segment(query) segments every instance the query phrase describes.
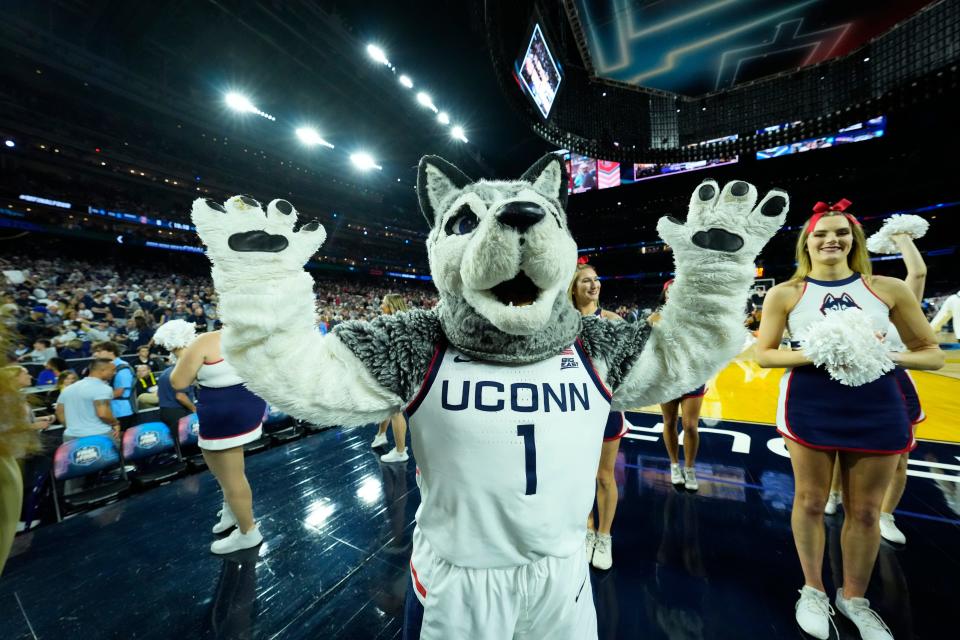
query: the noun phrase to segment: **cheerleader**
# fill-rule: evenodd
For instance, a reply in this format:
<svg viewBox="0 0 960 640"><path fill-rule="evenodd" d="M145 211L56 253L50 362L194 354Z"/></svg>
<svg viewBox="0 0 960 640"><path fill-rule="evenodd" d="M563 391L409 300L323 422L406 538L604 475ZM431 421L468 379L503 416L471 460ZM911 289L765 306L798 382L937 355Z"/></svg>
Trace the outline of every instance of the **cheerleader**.
<svg viewBox="0 0 960 640"><path fill-rule="evenodd" d="M900 254L907 271L904 281L918 302L922 301L927 269L921 254L913 240L924 235L929 225L923 218L913 215L894 215L886 221L882 229L867 240L867 247L871 252L885 254ZM884 496L879 522L881 537L892 543L904 544L907 538L896 525L893 514L904 492L907 478L908 453L902 453L898 462L895 474ZM907 370L898 366L894 371L915 433L917 425L925 419L916 387ZM843 503L838 470L835 464L833 482L825 511L828 515L835 513L838 505ZM883 341L891 351L903 352L907 350L891 322ZM917 445L915 441L911 450Z"/></svg>
<svg viewBox="0 0 960 640"><path fill-rule="evenodd" d="M170 377L170 383L174 389L184 389L198 382L198 388L196 405L199 428L199 444L205 461L222 489L224 499L219 521L213 528L213 533L223 533L236 526L230 535L212 543L211 551L219 555L258 546L264 540L253 517L251 488L245 475L243 445L258 439L262 436L262 423L266 410L266 403L249 391L233 368L223 358L221 348L221 331L215 331L200 335L182 352Z"/></svg>
<svg viewBox="0 0 960 640"><path fill-rule="evenodd" d="M670 461L671 483L676 486L681 486L690 491L697 491L699 486L695 471L695 461L699 446L699 434L698 430L700 413L707 389L704 384L696 389L683 395L679 398L661 404L664 429L663 436L665 445ZM681 417L682 428L684 435L684 466L682 470L679 461L679 442L677 426L678 412ZM673 282L672 278L664 284L660 302L661 307L666 302L669 288ZM654 324L659 318L659 314L655 312L650 319Z"/></svg>
<svg viewBox="0 0 960 640"><path fill-rule="evenodd" d="M611 530L618 502L619 495L614 473L621 437L626 431L626 423L622 412L610 413L605 431L596 483L596 500L597 510L596 519L593 511L588 515L586 544L587 560L597 569L606 570L612 567L612 539ZM584 261L579 263L569 290L570 299L583 316L596 316L606 320L618 322L623 321L617 314L601 308L599 303L600 281L595 269Z"/></svg>
<svg viewBox="0 0 960 640"><path fill-rule="evenodd" d="M380 424L378 432L371 444L371 448L377 448L388 444L386 430L389 425L394 433L395 448L389 452L381 456L381 462L406 462L409 458L405 444L407 425L406 416L401 412ZM389 315L394 313L408 311L408 306L401 295L393 293L385 295L381 304L381 311L385 314Z"/></svg>
<svg viewBox="0 0 960 640"><path fill-rule="evenodd" d="M839 454L839 472L844 490L846 515L842 529L843 585L836 591L836 608L854 623L864 640L890 640L892 634L864 597L879 549L879 517L884 495L894 475L900 454L907 452L914 443L910 421L895 378L886 359L905 368L933 370L942 367L944 358L914 295L902 280L872 275L863 232L855 217L842 211L850 204L844 201L830 207L820 202L800 232L796 248L797 270L791 279L773 288L766 297L757 346L757 360L762 367L784 367L777 416L778 431L785 437L795 478L795 493L791 519L793 534L805 582L795 609L797 622L804 631L817 638L828 639L832 612L822 579L824 544L823 510L828 497L834 458ZM846 358L845 368L824 363L824 368L813 366L813 357L821 359L815 331L824 327L828 314L857 308L860 314L840 316L857 336L872 340L866 321L880 335L892 320L908 351L885 354L881 345L869 352L835 353ZM786 328L793 337L807 336L804 350L778 350ZM888 372L862 385L851 386L860 371L871 367ZM879 361L864 363L871 356Z"/></svg>

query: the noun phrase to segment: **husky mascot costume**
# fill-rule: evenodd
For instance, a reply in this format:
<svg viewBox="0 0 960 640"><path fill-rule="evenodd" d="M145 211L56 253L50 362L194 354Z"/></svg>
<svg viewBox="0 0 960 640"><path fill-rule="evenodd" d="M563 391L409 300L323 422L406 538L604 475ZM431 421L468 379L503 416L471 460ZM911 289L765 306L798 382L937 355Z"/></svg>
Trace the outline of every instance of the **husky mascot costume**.
<svg viewBox="0 0 960 640"><path fill-rule="evenodd" d="M732 358L743 345L743 308L754 274L754 258L785 221L788 194L773 190L759 202L756 187L738 180L723 187L708 179L693 192L686 221L661 218L657 232L675 253L676 278L656 328L580 316L565 294L577 262L577 248L566 221L567 176L561 159L548 154L516 181L473 181L445 160L427 155L419 164L417 189L422 210L431 228L426 244L432 276L441 298L437 307L341 324L327 337L315 330L314 280L302 267L326 239L320 223L303 219L287 200L273 200L265 210L250 196L234 196L224 204L198 199L191 216L206 247L218 296L225 355L255 393L288 414L318 424L361 425L379 422L406 410L420 474L421 505L416 516L404 637L445 640L510 639L586 640L597 637L596 619L584 550L586 516L592 507L603 432L609 412L663 402L701 385Z"/></svg>

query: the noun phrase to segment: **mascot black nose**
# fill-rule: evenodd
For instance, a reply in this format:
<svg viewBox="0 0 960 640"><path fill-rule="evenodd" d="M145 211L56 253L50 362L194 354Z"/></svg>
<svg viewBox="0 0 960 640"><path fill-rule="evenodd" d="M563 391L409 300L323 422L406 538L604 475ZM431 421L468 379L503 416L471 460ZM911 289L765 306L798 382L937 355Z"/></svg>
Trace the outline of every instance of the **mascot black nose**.
<svg viewBox="0 0 960 640"><path fill-rule="evenodd" d="M522 233L545 217L545 211L538 204L531 202L510 202L499 209L496 215L497 220L504 225L515 228L518 232Z"/></svg>

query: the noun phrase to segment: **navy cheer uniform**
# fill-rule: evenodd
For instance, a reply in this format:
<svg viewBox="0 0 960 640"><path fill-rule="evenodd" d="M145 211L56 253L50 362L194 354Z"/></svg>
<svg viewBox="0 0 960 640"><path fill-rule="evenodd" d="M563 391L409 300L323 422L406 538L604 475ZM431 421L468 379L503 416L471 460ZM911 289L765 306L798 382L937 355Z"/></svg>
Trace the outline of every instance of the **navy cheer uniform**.
<svg viewBox="0 0 960 640"><path fill-rule="evenodd" d="M906 405L908 417L914 426L927 418L923 412L915 384L908 371L901 366L897 366L894 371ZM891 323L883 340L891 352L903 352L908 351L894 325Z"/></svg>
<svg viewBox="0 0 960 640"><path fill-rule="evenodd" d="M702 397L706 394L707 390L706 385L702 385L694 390L690 392L686 393L681 396L681 399L685 399L692 398Z"/></svg>
<svg viewBox="0 0 960 640"><path fill-rule="evenodd" d="M856 387L846 386L832 379L826 370L812 365L787 369L781 380L777 414L777 431L786 437L812 449L849 451L865 453L897 454L909 451L913 445L912 427L896 373L892 371L869 383ZM835 281L821 281L807 277L800 299L788 316L787 325L792 336L800 334L806 327L833 311L854 308L860 309L880 332L886 331L889 324L889 308L869 287L860 274L855 273L849 277Z"/></svg>
<svg viewBox="0 0 960 640"><path fill-rule="evenodd" d="M209 363L204 363L198 372L197 413L199 428L198 447L210 450L223 450L243 445L261 438L262 424L266 410L266 403L246 388L237 373L224 359Z"/></svg>

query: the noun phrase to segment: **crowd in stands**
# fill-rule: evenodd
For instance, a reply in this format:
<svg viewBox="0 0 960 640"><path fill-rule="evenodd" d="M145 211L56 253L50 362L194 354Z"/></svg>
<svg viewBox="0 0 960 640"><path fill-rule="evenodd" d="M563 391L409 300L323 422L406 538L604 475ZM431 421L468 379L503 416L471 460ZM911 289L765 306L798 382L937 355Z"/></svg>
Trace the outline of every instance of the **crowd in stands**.
<svg viewBox="0 0 960 640"><path fill-rule="evenodd" d="M195 323L199 333L219 328L216 293L204 268L176 273L99 257L89 259L11 255L0 259L3 287L0 291L0 317L16 337L11 360L46 365L45 382L71 368L66 360L91 357L91 344L108 341L118 344L123 354L133 354L150 345L156 327L170 319L184 319ZM381 314L380 304L387 293L400 293L412 308L432 308L437 302L437 294L429 283L354 279L318 279L317 316L318 329L324 334L343 321L371 319ZM617 281L610 281L604 295L612 311L630 321L642 320L659 303L648 296L637 296L636 288ZM932 296L923 301L924 309L931 318L945 296ZM163 368L146 349L142 361L155 373ZM762 298L754 297L752 308L762 307Z"/></svg>
<svg viewBox="0 0 960 640"><path fill-rule="evenodd" d="M56 375L69 368L66 360L91 357L91 344L110 340L119 345L124 354L133 354L150 345L155 328L170 319L182 319L195 322L199 333L220 327L216 313L217 297L208 275L159 273L140 266L133 266L104 259L81 259L58 257L40 258L23 255L9 255L0 259L4 287L0 292L0 316L16 337L10 359L47 365L50 375ZM343 321L374 318L381 313L380 304L385 294L399 291L413 308L431 308L437 301L436 292L427 284L346 280L322 280L318 285L318 326L325 333ZM155 372L161 369L154 361L150 369Z"/></svg>

